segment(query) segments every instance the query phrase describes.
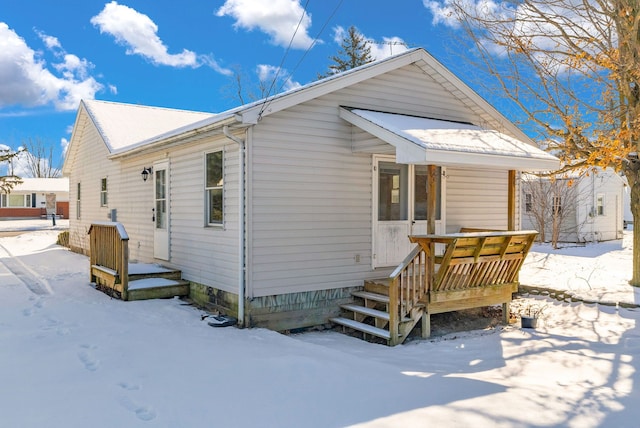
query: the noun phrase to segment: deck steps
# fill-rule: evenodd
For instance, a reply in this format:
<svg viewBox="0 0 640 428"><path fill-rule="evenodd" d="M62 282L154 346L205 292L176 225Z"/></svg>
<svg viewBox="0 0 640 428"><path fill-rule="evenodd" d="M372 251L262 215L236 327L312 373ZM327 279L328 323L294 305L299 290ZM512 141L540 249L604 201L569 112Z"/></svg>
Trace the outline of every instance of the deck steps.
<svg viewBox="0 0 640 428"><path fill-rule="evenodd" d="M128 301L176 297L177 296L189 296L190 283L181 279L177 280L160 277L145 277L145 278L134 280L129 282L128 293Z"/></svg>
<svg viewBox="0 0 640 428"><path fill-rule="evenodd" d="M426 309L423 305L417 305L396 323L397 332L393 334L390 330L391 318L389 311L390 300L389 293L389 278L365 280L363 291L352 291L353 302L340 305L341 316L329 320L335 324L342 326L344 331L352 334L359 335L366 340L371 340L371 336L384 340L389 345L401 343L406 339L414 327L420 320Z"/></svg>
<svg viewBox="0 0 640 428"><path fill-rule="evenodd" d="M182 279L181 271L155 264L137 263L128 263L127 289L124 293L123 282L115 270L96 265L92 265L92 274L96 279L98 288L110 295L119 297L129 301L176 297L177 296L189 296L190 283Z"/></svg>
<svg viewBox="0 0 640 428"><path fill-rule="evenodd" d="M373 326L360 322L351 319L340 317L335 318L330 318L332 322L352 329L360 332L378 337L387 340L391 340L391 335L389 331L384 329Z"/></svg>

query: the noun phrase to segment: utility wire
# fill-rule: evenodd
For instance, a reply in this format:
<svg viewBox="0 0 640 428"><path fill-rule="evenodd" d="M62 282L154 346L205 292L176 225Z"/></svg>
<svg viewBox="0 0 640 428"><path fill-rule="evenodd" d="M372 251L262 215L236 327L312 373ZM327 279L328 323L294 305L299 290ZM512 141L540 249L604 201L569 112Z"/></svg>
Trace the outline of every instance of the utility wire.
<svg viewBox="0 0 640 428"><path fill-rule="evenodd" d="M282 84L277 91L281 91L286 84L290 81L295 71L297 70L312 48L316 45L319 38L329 23L333 18L342 4L344 0L340 0L330 15L325 21L321 28L314 38L312 42L306 50ZM306 13L307 7L310 0L308 0L305 4L304 10L293 37L292 38L286 51L277 73L272 82L266 96L262 107L258 115L259 121L262 114L268 107L273 99L269 99L271 90L276 83L279 74L285 59L288 53L296 33L304 16Z"/></svg>
<svg viewBox="0 0 640 428"><path fill-rule="evenodd" d="M291 48L292 44L299 29L302 21L307 13L308 4L310 0L307 0L303 8L303 11L293 34L286 49L280 64L276 72L270 85L266 95L265 100L258 115L258 120L260 120L262 114L267 107L267 102L279 76L282 69L282 67Z"/></svg>

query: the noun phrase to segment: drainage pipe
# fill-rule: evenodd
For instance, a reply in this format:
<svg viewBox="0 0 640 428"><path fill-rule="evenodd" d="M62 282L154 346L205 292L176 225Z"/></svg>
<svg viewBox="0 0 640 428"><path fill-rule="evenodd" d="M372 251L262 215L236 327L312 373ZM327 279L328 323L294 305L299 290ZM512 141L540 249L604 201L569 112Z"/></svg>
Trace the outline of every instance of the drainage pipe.
<svg viewBox="0 0 640 428"><path fill-rule="evenodd" d="M228 125L224 125L222 129L224 135L229 139L238 144L239 148L239 197L238 209L239 213L238 217L239 225L239 256L238 271L239 275L238 288L238 322L241 327L244 327L245 305L245 240L245 149L245 140L238 138L230 133Z"/></svg>

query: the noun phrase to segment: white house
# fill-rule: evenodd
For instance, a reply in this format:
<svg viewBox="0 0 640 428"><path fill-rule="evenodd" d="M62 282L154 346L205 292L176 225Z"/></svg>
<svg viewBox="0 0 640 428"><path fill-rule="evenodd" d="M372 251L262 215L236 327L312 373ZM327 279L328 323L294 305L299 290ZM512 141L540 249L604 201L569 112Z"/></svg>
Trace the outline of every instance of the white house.
<svg viewBox="0 0 640 428"><path fill-rule="evenodd" d="M66 176L61 178L21 178L22 182L14 187L9 194L0 194L0 219L19 218L40 218L49 215L55 214L59 217L64 218L69 218L69 180Z"/></svg>
<svg viewBox="0 0 640 428"><path fill-rule="evenodd" d="M569 173L555 178L556 191L544 191L545 195L535 190L542 188L549 189L553 186L549 178L540 178L529 175L523 175L522 195L524 208L522 212L522 227L540 230L544 228L547 241L551 236L552 222L551 218L552 206L560 211L559 242L589 242L621 239L624 227L625 204L629 204L626 194L628 190L625 179L612 169L591 168L585 171ZM541 206L545 205L549 208L544 226L540 223Z"/></svg>
<svg viewBox="0 0 640 428"><path fill-rule="evenodd" d="M282 330L324 323L364 280L388 275L412 248L407 235L425 233L430 221L440 233L455 231L462 227L519 229L516 171L554 170L559 167L558 159L538 149L527 136L423 49L416 49L306 85L298 89L215 115L95 101L81 102L63 169L71 185L70 245L81 251L88 251L87 231L92 222L116 219L127 229L131 259L143 262L156 262L182 270L183 278L191 283L191 299L239 317L241 324ZM437 194L436 219L427 219L427 190L431 183Z"/></svg>

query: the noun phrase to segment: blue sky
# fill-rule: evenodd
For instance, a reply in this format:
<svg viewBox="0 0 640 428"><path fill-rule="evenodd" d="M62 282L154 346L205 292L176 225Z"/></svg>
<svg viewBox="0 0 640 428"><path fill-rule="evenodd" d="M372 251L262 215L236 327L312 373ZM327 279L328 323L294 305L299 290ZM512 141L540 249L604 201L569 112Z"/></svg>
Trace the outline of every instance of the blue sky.
<svg viewBox="0 0 640 428"><path fill-rule="evenodd" d="M275 70L283 64L275 92L316 80L318 73L325 73L331 63L329 57L337 54L344 30L353 24L366 39L384 43L372 45L374 54L378 59L409 47L423 47L464 80L464 66L459 57L450 53L451 43L447 27L435 24L428 0L405 0L400 3L378 0L191 0L179 3L174 0L69 0L54 2L50 0L7 1L0 8L0 144L15 149L28 139L38 139L54 149L54 166L61 167L65 148L70 137L79 101L85 98L211 112L220 112L241 104L233 75L241 75L245 103L260 97L258 81L270 82ZM292 40L293 31L297 26L298 30Z"/></svg>

